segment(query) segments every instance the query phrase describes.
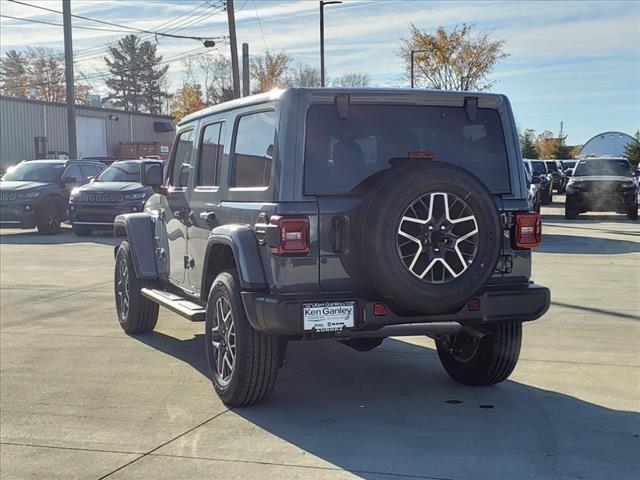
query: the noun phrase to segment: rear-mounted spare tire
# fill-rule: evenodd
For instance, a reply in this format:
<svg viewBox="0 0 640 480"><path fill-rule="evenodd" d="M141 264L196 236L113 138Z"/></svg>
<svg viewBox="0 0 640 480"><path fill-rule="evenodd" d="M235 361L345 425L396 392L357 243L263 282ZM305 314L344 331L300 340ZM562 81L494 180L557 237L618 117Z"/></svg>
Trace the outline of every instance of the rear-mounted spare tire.
<svg viewBox="0 0 640 480"><path fill-rule="evenodd" d="M461 168L439 162L414 162L400 167L395 167L371 189L361 223L356 232L361 249L360 262L367 275L369 284L392 305L400 310L433 314L449 313L461 308L476 291L485 284L494 270L499 256L502 230L497 207L485 186L471 174Z"/></svg>

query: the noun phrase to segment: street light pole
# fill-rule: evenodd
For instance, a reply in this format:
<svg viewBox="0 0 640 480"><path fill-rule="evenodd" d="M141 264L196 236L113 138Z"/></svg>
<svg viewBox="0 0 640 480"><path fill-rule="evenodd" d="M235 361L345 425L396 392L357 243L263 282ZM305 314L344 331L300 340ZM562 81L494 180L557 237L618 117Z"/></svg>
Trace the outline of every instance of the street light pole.
<svg viewBox="0 0 640 480"><path fill-rule="evenodd" d="M325 71L324 48L324 7L325 5L342 3L342 1L336 0L320 0L320 46L321 68L321 87L325 87Z"/></svg>
<svg viewBox="0 0 640 480"><path fill-rule="evenodd" d="M411 53L410 66L410 71L411 87L413 90L415 82L414 77L415 77L414 72L414 66L415 62L414 58L416 53L426 53L429 51L427 50L411 50L410 53Z"/></svg>

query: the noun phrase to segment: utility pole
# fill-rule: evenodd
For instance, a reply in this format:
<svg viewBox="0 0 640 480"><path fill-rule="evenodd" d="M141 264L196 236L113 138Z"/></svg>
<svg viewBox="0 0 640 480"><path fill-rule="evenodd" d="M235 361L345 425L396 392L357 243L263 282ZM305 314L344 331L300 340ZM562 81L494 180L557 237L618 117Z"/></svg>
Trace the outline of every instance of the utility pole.
<svg viewBox="0 0 640 480"><path fill-rule="evenodd" d="M242 93L243 97L250 96L250 84L249 47L248 43L243 43L242 46Z"/></svg>
<svg viewBox="0 0 640 480"><path fill-rule="evenodd" d="M239 70L235 22L234 5L233 0L226 0L226 6L228 17L229 31L230 47L231 53L232 73L234 96L234 98L240 98L240 87Z"/></svg>
<svg viewBox="0 0 640 480"><path fill-rule="evenodd" d="M561 120L560 125L559 139L561 143L565 143L563 141L563 120L562 122Z"/></svg>
<svg viewBox="0 0 640 480"><path fill-rule="evenodd" d="M321 87L325 87L325 68L324 45L324 7L325 5L342 3L342 1L336 0L320 0L320 46L321 68Z"/></svg>
<svg viewBox="0 0 640 480"><path fill-rule="evenodd" d="M65 61L65 72L66 92L67 114L68 146L68 151L70 158L77 158L76 120L75 113L74 77L73 58L72 35L72 26L70 0L63 0L63 19L64 39Z"/></svg>

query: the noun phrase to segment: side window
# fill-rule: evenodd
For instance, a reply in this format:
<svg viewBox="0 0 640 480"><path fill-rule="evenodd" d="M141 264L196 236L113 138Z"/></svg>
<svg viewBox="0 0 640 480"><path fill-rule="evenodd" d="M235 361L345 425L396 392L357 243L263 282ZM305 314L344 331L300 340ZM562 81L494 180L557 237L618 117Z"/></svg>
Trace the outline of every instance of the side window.
<svg viewBox="0 0 640 480"><path fill-rule="evenodd" d="M173 159L172 169L170 177L170 185L178 188L187 187L191 170L191 165L193 145L193 130L189 130L181 133L177 139Z"/></svg>
<svg viewBox="0 0 640 480"><path fill-rule="evenodd" d="M71 177L75 178L77 183L79 183L83 181L83 177L80 168L76 165L70 165L66 170L63 175L63 178Z"/></svg>
<svg viewBox="0 0 640 480"><path fill-rule="evenodd" d="M276 114L273 110L242 116L237 125L234 153L234 168L232 185L236 187L257 187L268 186L271 172L271 163L274 145Z"/></svg>
<svg viewBox="0 0 640 480"><path fill-rule="evenodd" d="M197 186L217 186L219 182L217 172L219 168L218 165L222 155L223 148L221 136L222 123L214 123L216 124L207 125L204 129L200 146L199 155L197 182Z"/></svg>

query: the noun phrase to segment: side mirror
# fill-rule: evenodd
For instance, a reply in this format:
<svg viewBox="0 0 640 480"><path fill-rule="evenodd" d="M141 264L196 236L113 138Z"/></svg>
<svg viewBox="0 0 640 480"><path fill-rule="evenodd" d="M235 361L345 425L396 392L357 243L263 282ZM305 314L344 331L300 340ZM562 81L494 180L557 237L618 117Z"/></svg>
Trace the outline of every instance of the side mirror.
<svg viewBox="0 0 640 480"><path fill-rule="evenodd" d="M536 175L532 177L531 183L534 184L539 184L541 183L541 179L540 176Z"/></svg>
<svg viewBox="0 0 640 480"><path fill-rule="evenodd" d="M573 169L571 168L567 168L569 169L565 170L565 174L568 178L569 177L573 176Z"/></svg>
<svg viewBox="0 0 640 480"><path fill-rule="evenodd" d="M74 177L66 176L68 177L63 177L61 180L62 184L68 185L69 184L73 184L77 183L77 179Z"/></svg>
<svg viewBox="0 0 640 480"><path fill-rule="evenodd" d="M639 177L640 177L640 170L638 169L636 169L633 173L634 176Z"/></svg>
<svg viewBox="0 0 640 480"><path fill-rule="evenodd" d="M94 182L95 178L95 176L89 176L88 178L88 182L90 183Z"/></svg>
<svg viewBox="0 0 640 480"><path fill-rule="evenodd" d="M140 171L141 184L153 188L154 191L159 190L162 188L164 182L163 173L163 166L162 162L149 160L141 162Z"/></svg>

